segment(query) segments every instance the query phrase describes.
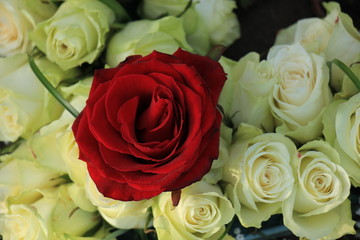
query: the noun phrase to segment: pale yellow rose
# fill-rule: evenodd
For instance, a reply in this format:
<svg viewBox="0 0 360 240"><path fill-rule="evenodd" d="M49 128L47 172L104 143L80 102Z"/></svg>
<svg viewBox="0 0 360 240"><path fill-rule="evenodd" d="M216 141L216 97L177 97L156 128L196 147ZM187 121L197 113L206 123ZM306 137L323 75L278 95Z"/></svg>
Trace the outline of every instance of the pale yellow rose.
<svg viewBox="0 0 360 240"><path fill-rule="evenodd" d="M347 233L355 234L354 227L355 222L351 218L351 211L350 202L347 198L350 192L350 182L346 171L339 165L340 161L338 153L327 142L321 141L313 141L307 143L299 149L299 155L292 163L296 172L296 183L293 191L290 197L284 201L282 211L284 219L284 225L292 231L295 235L309 239L336 239Z"/></svg>
<svg viewBox="0 0 360 240"><path fill-rule="evenodd" d="M20 204L21 205L11 205L7 213L0 216L0 232L3 239L10 240L20 240L18 239L27 240L48 240L48 230L45 222L39 215L36 210L33 206Z"/></svg>
<svg viewBox="0 0 360 240"><path fill-rule="evenodd" d="M329 73L323 57L312 53L307 53L305 49L299 44L281 45L272 47L269 52L267 59L274 67L276 76L279 82L274 86L272 95L269 100L271 109L276 120L276 132L283 134L292 138L301 143L317 138L321 135L322 127L321 119L324 109L332 101L332 94L328 85L329 81Z"/></svg>
<svg viewBox="0 0 360 240"><path fill-rule="evenodd" d="M280 212L282 202L291 194L293 186L294 180L290 163L296 156L297 151L293 142L289 139L280 134L272 133L262 134L261 130L250 125L241 124L238 129L234 137L234 141L231 147L230 160L224 167L224 176L223 180L226 184L226 193L233 204L237 215L242 225L246 227L255 227L260 228L262 222L267 220L272 215Z"/></svg>
<svg viewBox="0 0 360 240"><path fill-rule="evenodd" d="M90 200L92 204L96 206L101 215L108 223L117 228L123 229L142 228L147 228L149 223L150 215L149 209L152 203L152 200L130 201L120 201L105 197L98 190L95 184L92 180L89 175L87 175L85 189L87 196Z"/></svg>
<svg viewBox="0 0 360 240"><path fill-rule="evenodd" d="M186 240L197 239L195 240L207 239L216 240L225 232L225 225L231 221L234 215L234 210L229 200L223 195L219 186L206 183L201 181L193 184L181 190L181 197L178 206L173 207L172 203L171 192L164 192L155 199L155 203L153 205L154 225L159 240L173 239Z"/></svg>
<svg viewBox="0 0 360 240"><path fill-rule="evenodd" d="M228 80L226 81L220 97L219 104L224 107L226 117L230 119L235 129L242 123L247 123L263 129L268 132L272 132L274 129L274 121L271 113L268 99L277 80L272 64L265 60L260 61L259 53L251 52L242 58L236 63L228 63L229 61L220 60L221 65L229 65L225 70L228 74Z"/></svg>
<svg viewBox="0 0 360 240"><path fill-rule="evenodd" d="M348 99L350 100L341 99L334 102L326 109L323 120L324 126L324 132L325 140L329 142L338 152L340 155L341 165L347 172L351 179L353 185L359 187L360 185L360 130L360 93L359 93Z"/></svg>

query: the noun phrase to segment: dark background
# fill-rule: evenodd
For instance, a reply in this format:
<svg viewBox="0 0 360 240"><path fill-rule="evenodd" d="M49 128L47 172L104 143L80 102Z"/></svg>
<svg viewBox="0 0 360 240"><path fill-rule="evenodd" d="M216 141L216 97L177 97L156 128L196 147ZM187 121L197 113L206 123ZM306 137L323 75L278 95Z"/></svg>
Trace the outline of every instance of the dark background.
<svg viewBox="0 0 360 240"><path fill-rule="evenodd" d="M280 29L285 28L303 18L316 17L324 17L325 11L322 7L321 0L237 0L238 7L236 11L241 27L241 38L228 48L224 55L233 59L237 60L249 52L254 51L258 52L263 58L266 57L268 50L273 44L277 33ZM335 2L339 2L343 12L348 13L352 18L357 29L360 29L360 0L338 0ZM247 1L249 3L247 7L245 6Z"/></svg>

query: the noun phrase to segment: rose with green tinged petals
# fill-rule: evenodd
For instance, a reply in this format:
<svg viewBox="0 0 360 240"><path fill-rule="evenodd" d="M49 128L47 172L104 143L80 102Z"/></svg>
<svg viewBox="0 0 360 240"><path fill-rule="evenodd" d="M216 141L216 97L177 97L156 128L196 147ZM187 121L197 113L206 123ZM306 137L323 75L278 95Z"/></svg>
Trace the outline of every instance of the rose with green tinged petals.
<svg viewBox="0 0 360 240"><path fill-rule="evenodd" d="M336 13L336 17L333 19L334 29L328 43L328 45L325 51L325 57L328 62L334 59L338 59L344 63L348 66L353 63L358 59L360 51L360 34L358 30L354 27L353 22L350 16L342 12L339 3L333 2L323 3L328 13L330 14ZM337 91L339 91L342 84L342 81L344 76L344 72L336 66L332 66L331 77L330 83L332 87Z"/></svg>
<svg viewBox="0 0 360 240"><path fill-rule="evenodd" d="M49 19L38 24L31 35L33 41L41 51L45 53L49 60L56 63L64 70L80 66L84 63L93 63L105 47L105 43L109 29L109 25L115 21L115 16L113 11L108 7L99 1L93 0L68 0L62 4L54 15Z"/></svg>
<svg viewBox="0 0 360 240"><path fill-rule="evenodd" d="M194 49L200 54L206 54L214 44L221 44L227 46L231 45L240 35L240 27L236 15L232 12L236 7L235 1L231 0L218 1L214 0L197 0L193 1L191 6L183 13L190 1L186 0L182 0L178 1L170 0L163 1L155 0L145 0L139 7L139 11L144 18L155 19L165 15L176 16L182 14L180 18L183 20L187 40ZM226 24L226 28L222 27Z"/></svg>
<svg viewBox="0 0 360 240"><path fill-rule="evenodd" d="M229 160L230 148L232 140L232 136L233 132L232 128L227 127L224 123L221 124L220 133L219 155L218 159L214 160L212 164L211 168L209 172L203 176L202 180L208 183L213 184L217 184L223 177L223 167L225 163Z"/></svg>
<svg viewBox="0 0 360 240"><path fill-rule="evenodd" d="M157 19L164 16L176 16L178 15L185 10L186 6L189 4L189 0L165 0L167 1L159 0L143 0L139 5L139 11L142 17L150 19Z"/></svg>
<svg viewBox="0 0 360 240"><path fill-rule="evenodd" d="M39 190L48 189L53 187L65 181L60 178L60 174L56 171L51 170L41 165L36 159L28 145L24 142L13 152L10 154L0 156L0 202L5 203L31 204L32 203L41 197Z"/></svg>
<svg viewBox="0 0 360 240"><path fill-rule="evenodd" d="M172 54L174 52L180 47L191 52L192 50L191 46L187 43L183 26L181 19L170 16L153 21L149 20L143 20L133 21L127 24L124 29L115 34L111 39L107 47L106 60L109 66L114 67L131 55L146 55L150 53L154 50L164 53Z"/></svg>
<svg viewBox="0 0 360 240"><path fill-rule="evenodd" d="M48 229L51 229L51 236L56 237L64 235L64 236L68 235L70 237L80 237L89 231L97 228L101 223L102 225L102 220L98 212L94 211L86 211L76 204L79 200L73 201L74 197L82 198L86 198L86 195L78 195L72 196L69 194L73 193L71 190L73 183L70 184L65 184L61 185L57 188L52 191L43 192L44 197L38 201L44 201L42 208L47 210L46 215L44 213L40 213L43 217L48 225ZM38 209L39 213L42 209ZM49 237L49 239L55 239L50 237Z"/></svg>
<svg viewBox="0 0 360 240"><path fill-rule="evenodd" d="M335 99L341 98L345 98L347 99L353 96L358 93L359 93L360 90L356 87L349 77L345 74L341 83L341 90L335 94ZM353 64L350 66L350 70L358 77L356 78L360 79L360 52L359 55L356 61L358 63Z"/></svg>
<svg viewBox="0 0 360 240"><path fill-rule="evenodd" d="M194 240L207 239L216 240L224 233L225 229L224 225L230 222L234 215L234 210L229 200L223 195L219 186L200 181L189 186L181 190L181 196L179 204L174 208L170 192L164 192L156 198L153 207L154 225L159 240L170 239L179 239Z"/></svg>
<svg viewBox="0 0 360 240"><path fill-rule="evenodd" d="M0 69L6 69L0 73L0 88L3 93L1 98L0 109L3 113L0 121L4 121L7 125L0 125L0 141L14 141L19 137L28 138L42 126L57 118L60 114L62 110L61 105L57 102L40 82L32 71L27 61L27 56L24 54L8 58L0 59ZM46 77L50 80L52 85L56 87L61 80L73 77L79 72L75 71L62 71L56 64L49 62L46 58L36 59L37 65ZM4 133L11 131L5 137ZM4 119L5 115L8 117ZM19 124L21 129L19 131Z"/></svg>
<svg viewBox="0 0 360 240"><path fill-rule="evenodd" d="M72 132L71 127L75 119L68 111L64 110L60 117L42 128L28 139L28 144L40 163L49 168L64 174L69 174L70 179L77 183L78 185L83 186L85 185L85 177L87 172L85 163L78 159L79 154L79 150ZM84 108L90 89L92 78L89 77L67 87L61 87L60 91L63 96L70 99L69 103L80 112Z"/></svg>
<svg viewBox="0 0 360 240"><path fill-rule="evenodd" d="M236 7L236 2L232 0L216 1L218 0L201 0L196 4L194 6L200 17L205 24L206 25L206 29L210 35L210 39L212 44L219 44L223 45L228 46L234 42L240 35L240 28L239 23L235 14L233 11Z"/></svg>
<svg viewBox="0 0 360 240"><path fill-rule="evenodd" d="M263 129L268 132L272 132L274 129L274 121L270 109L268 99L277 80L273 67L268 61L264 60L260 61L258 53L252 52L243 57L236 63L231 63L228 71L228 80L226 81L220 97L219 104L223 106L226 116L231 119L232 124L235 129L242 123L247 123ZM223 62L222 66L229 65L228 62Z"/></svg>
<svg viewBox="0 0 360 240"><path fill-rule="evenodd" d="M278 79L278 83L274 86L272 95L269 100L271 109L275 118L276 132L280 133L292 138L301 143L312 140L320 136L323 127L321 120L322 115L325 108L332 100L332 94L328 85L329 81L329 72L323 57L312 53L307 53L305 49L299 44L281 45L272 47L269 52L267 59L274 67L275 71L275 75Z"/></svg>
<svg viewBox="0 0 360 240"><path fill-rule="evenodd" d="M350 177L353 185L359 188L360 184L360 140L360 92L346 101L345 99L340 99L335 101L327 108L323 119L325 140L329 142L339 153L341 161L341 165L346 171Z"/></svg>
<svg viewBox="0 0 360 240"><path fill-rule="evenodd" d="M326 141L313 141L307 143L300 148L298 157L292 163L296 172L296 182L294 190L290 197L284 201L282 211L284 218L284 225L292 231L295 235L309 239L336 239L348 233L353 234L355 233L353 226L355 223L351 218L351 211L350 202L347 198L350 192L350 182L346 171L339 165L340 161L338 153Z"/></svg>
<svg viewBox="0 0 360 240"><path fill-rule="evenodd" d="M114 227L121 229L127 229L140 228L144 229L148 227L150 214L149 208L151 207L153 200L130 201L120 201L105 197L98 190L96 186L88 174L87 173L86 180L86 184L84 187L88 198L97 209L101 215L108 223Z"/></svg>
<svg viewBox="0 0 360 240"><path fill-rule="evenodd" d="M262 134L261 130L250 125L241 124L234 138L234 142L231 147L230 160L224 167L224 180L226 183L226 193L234 206L236 214L244 227L255 227L260 228L262 222L268 220L272 214L280 213L282 202L291 194L294 182L293 171L290 164L297 155L296 147L292 141L282 135L274 133L270 133Z"/></svg>

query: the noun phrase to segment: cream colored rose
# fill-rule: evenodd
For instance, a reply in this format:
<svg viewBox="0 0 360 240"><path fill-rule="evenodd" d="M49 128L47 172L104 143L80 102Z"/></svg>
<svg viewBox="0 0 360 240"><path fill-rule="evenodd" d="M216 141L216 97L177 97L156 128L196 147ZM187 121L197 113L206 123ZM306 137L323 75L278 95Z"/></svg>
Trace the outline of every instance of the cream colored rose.
<svg viewBox="0 0 360 240"><path fill-rule="evenodd" d="M27 12L20 9L16 1L12 0L1 0L0 3L0 57L5 57L12 56L18 53L25 53L29 49L30 45L29 37L28 35L30 30L34 28L35 24L34 20L31 15Z"/></svg>
<svg viewBox="0 0 360 240"><path fill-rule="evenodd" d="M32 31L37 23L51 16L56 10L56 6L52 2L48 1L47 2L39 0L1 0L0 3L0 57L8 57L20 53L26 53L31 48L32 44L29 38L30 31Z"/></svg>
<svg viewBox="0 0 360 240"><path fill-rule="evenodd" d="M96 206L101 215L108 223L117 228L124 229L140 228L144 228L148 227L150 214L149 208L150 208L153 200L130 201L126 202L112 199L103 196L98 190L95 184L92 180L89 175L87 175L85 189L87 196L90 200L92 204Z"/></svg>
<svg viewBox="0 0 360 240"><path fill-rule="evenodd" d="M270 98L270 106L276 121L276 132L286 135L302 143L316 138L321 135L322 127L321 118L324 108L329 104L332 99L331 91L328 85L329 81L329 76L328 69L325 64L324 58L312 53L307 53L305 49L299 44L287 45L275 46L271 48L267 58L270 63L274 66L275 72L278 82L274 87L272 95Z"/></svg>
<svg viewBox="0 0 360 240"><path fill-rule="evenodd" d="M23 131L23 126L18 122L20 113L16 103L10 99L15 97L15 93L5 88L0 88L0 141L10 141L12 142L19 138Z"/></svg>
<svg viewBox="0 0 360 240"><path fill-rule="evenodd" d="M222 193L220 188L216 185L212 185L204 182L198 182L190 186L181 190L181 196L179 204L174 208L172 204L171 193L169 192L165 192L155 199L155 203L153 205L154 225L159 240L175 239L184 240L218 239L225 231L225 225L231 221L234 215L234 211L230 202Z"/></svg>
<svg viewBox="0 0 360 240"><path fill-rule="evenodd" d="M359 187L360 185L360 113L360 92L346 101L345 99L341 99L334 102L327 108L323 118L324 126L324 132L325 140L327 141L340 153L341 165L347 172L351 179L353 185Z"/></svg>
<svg viewBox="0 0 360 240"><path fill-rule="evenodd" d="M326 142L321 141L313 141L306 144L299 149L299 155L293 162L294 168L297 169L296 174L296 182L294 190L290 197L284 201L283 208L284 223L295 235L309 239L336 239L347 233L355 233L353 226L355 223L351 218L351 211L350 202L347 198L350 192L350 182L346 171L339 165L340 161L338 153Z"/></svg>
<svg viewBox="0 0 360 240"><path fill-rule="evenodd" d="M301 19L296 23L287 28L280 31L276 36L275 45L282 45L287 44L298 43L302 45L308 52L312 52L318 54L323 53L327 47L330 38L333 31L333 26L330 22L320 18L309 18L307 19Z"/></svg>
<svg viewBox="0 0 360 240"><path fill-rule="evenodd" d="M282 202L291 194L294 180L290 164L296 156L296 148L293 142L282 135L273 133L262 134L260 130L249 125L241 124L234 138L234 142L231 147L230 160L224 167L224 176L223 180L227 183L226 189L226 193L233 204L237 215L242 225L246 227L255 227L260 228L262 222L268 219L272 215L280 212Z"/></svg>
<svg viewBox="0 0 360 240"><path fill-rule="evenodd" d="M21 239L26 240L48 240L48 230L46 224L43 220L38 214L35 208L31 206L27 205L19 204L21 205L11 205L8 212L4 215L0 215L0 232L3 238L7 240L17 240Z"/></svg>
<svg viewBox="0 0 360 240"><path fill-rule="evenodd" d="M277 80L273 67L267 60L260 61L259 54L252 52L243 57L236 63L232 63L227 71L228 75L228 80L226 81L220 97L219 104L224 106L226 116L230 119L235 129L242 123L247 123L270 132L274 131L274 121L270 109L268 99ZM219 61L221 62L228 65L227 62Z"/></svg>

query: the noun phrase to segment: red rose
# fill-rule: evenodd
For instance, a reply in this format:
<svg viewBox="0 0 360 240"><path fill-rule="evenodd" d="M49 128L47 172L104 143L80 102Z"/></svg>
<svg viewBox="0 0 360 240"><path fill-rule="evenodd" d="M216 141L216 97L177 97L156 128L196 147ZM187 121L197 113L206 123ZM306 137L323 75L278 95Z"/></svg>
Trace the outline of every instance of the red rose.
<svg viewBox="0 0 360 240"><path fill-rule="evenodd" d="M95 72L93 83L86 106L74 122L73 130L80 152L80 158L87 163L89 173L99 190L104 196L124 201L147 199L155 196L165 191L174 191L185 187L201 179L209 170L213 160L218 158L221 115L217 109L217 103L220 92L227 77L220 64L209 58L189 53L180 49L172 55L160 53L155 51L146 57L132 56L115 68L99 70Z"/></svg>

